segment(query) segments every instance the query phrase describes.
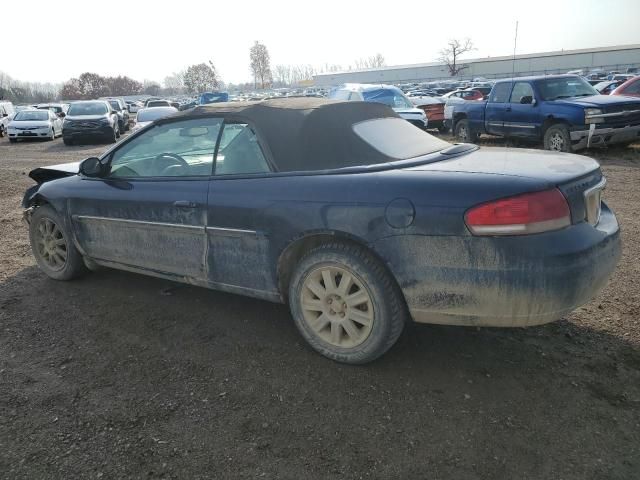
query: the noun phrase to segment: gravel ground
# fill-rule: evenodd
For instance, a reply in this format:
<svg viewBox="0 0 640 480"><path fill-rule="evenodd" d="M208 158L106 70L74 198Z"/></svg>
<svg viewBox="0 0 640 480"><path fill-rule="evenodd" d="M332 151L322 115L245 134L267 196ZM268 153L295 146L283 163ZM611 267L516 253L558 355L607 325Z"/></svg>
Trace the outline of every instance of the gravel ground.
<svg viewBox="0 0 640 480"><path fill-rule="evenodd" d="M624 230L624 256L610 284L601 295L560 322L530 329L484 329L432 326L412 326L385 357L366 367L349 367L327 361L303 345L284 306L107 269L66 284L49 280L34 265L19 207L23 191L32 183L26 174L36 166L74 161L104 151L105 146L65 147L61 141L12 144L0 138L0 477L9 479L96 478L287 478L570 479L631 479L640 477L640 243L640 146L587 152L601 161L609 182L605 198L616 212Z"/></svg>

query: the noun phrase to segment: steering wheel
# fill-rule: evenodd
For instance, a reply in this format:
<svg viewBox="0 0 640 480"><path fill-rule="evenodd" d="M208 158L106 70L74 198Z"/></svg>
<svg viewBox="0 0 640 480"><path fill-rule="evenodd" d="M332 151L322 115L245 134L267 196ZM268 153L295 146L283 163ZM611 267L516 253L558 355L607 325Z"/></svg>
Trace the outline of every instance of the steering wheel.
<svg viewBox="0 0 640 480"><path fill-rule="evenodd" d="M176 166L176 160L178 165L182 167L189 167L189 165L184 158L179 155L172 153L165 152L160 154L155 157L154 162L159 162L165 159L166 164L163 168L162 173L165 173L168 168Z"/></svg>

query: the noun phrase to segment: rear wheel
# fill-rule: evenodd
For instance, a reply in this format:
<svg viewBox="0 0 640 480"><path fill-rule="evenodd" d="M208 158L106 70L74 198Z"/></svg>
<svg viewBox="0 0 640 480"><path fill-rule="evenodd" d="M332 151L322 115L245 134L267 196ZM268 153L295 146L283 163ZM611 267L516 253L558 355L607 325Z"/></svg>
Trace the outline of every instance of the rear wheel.
<svg viewBox="0 0 640 480"><path fill-rule="evenodd" d="M469 123L467 119L461 119L456 123L455 130L455 136L458 141L464 143L472 143L476 141L478 136L470 129Z"/></svg>
<svg viewBox="0 0 640 480"><path fill-rule="evenodd" d="M66 146L68 146L73 145L73 141L69 138L63 137L63 141Z"/></svg>
<svg viewBox="0 0 640 480"><path fill-rule="evenodd" d="M0 137L4 137L5 135L5 130L3 125L0 125Z"/></svg>
<svg viewBox="0 0 640 480"><path fill-rule="evenodd" d="M50 205L44 205L37 208L32 215L29 229L30 241L33 254L39 266L48 277L58 280L69 280L77 277L86 271L82 257L73 244L70 234L66 228L59 214Z"/></svg>
<svg viewBox="0 0 640 480"><path fill-rule="evenodd" d="M544 137L544 148L548 150L564 152L571 152L571 143L569 131L566 125L560 124L550 126L545 132Z"/></svg>
<svg viewBox="0 0 640 480"><path fill-rule="evenodd" d="M353 364L363 364L374 360L386 352L396 342L402 331L406 318L406 310L401 292L382 264L365 250L356 246L339 243L334 243L320 246L312 250L299 262L292 277L289 289L289 300L291 312L298 330L312 348L332 360Z"/></svg>

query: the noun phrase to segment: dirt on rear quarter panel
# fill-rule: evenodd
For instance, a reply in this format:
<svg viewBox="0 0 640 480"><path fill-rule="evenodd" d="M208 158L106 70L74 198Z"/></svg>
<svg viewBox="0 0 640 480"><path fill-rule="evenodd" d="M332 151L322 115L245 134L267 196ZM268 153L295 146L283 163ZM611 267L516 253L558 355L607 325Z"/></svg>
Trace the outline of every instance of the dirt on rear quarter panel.
<svg viewBox="0 0 640 480"><path fill-rule="evenodd" d="M68 162L97 154L107 147L65 147L61 141L11 144L0 138L0 432L0 477L13 479L58 478L278 478L343 479L357 478L510 479L634 479L640 470L640 246L634 239L640 237L640 147L587 152L600 158L608 182L605 199L618 216L626 239L622 258L610 283L597 298L556 323L527 329L486 329L432 326L411 327L390 352L371 366L351 368L328 361L309 350L299 337L284 306L108 269L65 284L48 280L35 268L19 206L24 190L33 183L25 174L36 166Z"/></svg>

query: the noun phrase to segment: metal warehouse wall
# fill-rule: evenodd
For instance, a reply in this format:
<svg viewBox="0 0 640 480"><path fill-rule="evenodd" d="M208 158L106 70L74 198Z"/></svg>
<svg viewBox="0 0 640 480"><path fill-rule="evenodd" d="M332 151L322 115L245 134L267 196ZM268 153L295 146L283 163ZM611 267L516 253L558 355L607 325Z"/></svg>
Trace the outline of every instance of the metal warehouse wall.
<svg viewBox="0 0 640 480"><path fill-rule="evenodd" d="M631 66L640 66L640 45L625 46L521 55L516 56L515 76L557 73L565 73L570 70L601 68L605 70L619 70ZM434 63L391 67L385 67L377 69L357 70L324 74L314 76L314 84L320 86L338 85L344 83L398 83L415 81L434 80L450 78L445 65ZM466 79L476 77L497 78L511 76L514 65L511 56L461 61L469 67L459 76Z"/></svg>

